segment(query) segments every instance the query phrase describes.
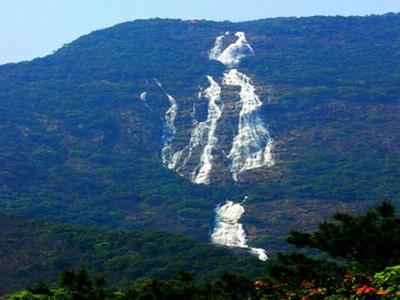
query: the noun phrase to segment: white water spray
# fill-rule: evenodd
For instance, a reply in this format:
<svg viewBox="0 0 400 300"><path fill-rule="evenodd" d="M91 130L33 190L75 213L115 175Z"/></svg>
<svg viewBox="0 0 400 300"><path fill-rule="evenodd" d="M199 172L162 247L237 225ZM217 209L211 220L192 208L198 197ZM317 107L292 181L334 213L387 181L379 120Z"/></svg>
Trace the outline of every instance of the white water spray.
<svg viewBox="0 0 400 300"><path fill-rule="evenodd" d="M265 125L260 116L260 109L263 103L256 94L256 89L250 78L233 67L237 66L243 58L249 55L255 55L254 51L248 42L243 32L238 32L234 35L238 38L224 50L222 50L224 40L226 35L218 36L214 46L210 51L208 58L222 62L229 70L224 74L223 84L231 86L240 86L240 102L237 103L237 107L240 107L239 122L237 130L237 134L233 139L232 147L227 157L231 159L230 170L233 180L238 181L237 175L245 171L266 166L269 167L273 165L274 161L272 155L273 141Z"/></svg>
<svg viewBox="0 0 400 300"><path fill-rule="evenodd" d="M272 156L272 151L273 141L259 114L262 103L256 93L256 89L249 77L235 69L243 58L250 55L255 55L254 51L248 42L243 32L238 32L234 35L237 37L236 41L223 50L223 43L228 34L217 37L214 47L210 50L209 55L210 59L219 61L227 67L227 72L224 73L223 85L240 86L240 100L236 105L240 108L237 135L233 138L232 147L229 153L228 157L231 161L230 168L233 180L238 181L237 175L244 171L265 166L272 166L274 163ZM265 261L268 257L265 250L260 248L253 248L248 246L245 231L242 224L238 222L245 210L241 204L228 201L223 205L216 208L216 225L212 234L211 239L213 243L223 245L229 247L237 247L249 249L250 253L257 256L260 260Z"/></svg>
<svg viewBox="0 0 400 300"><path fill-rule="evenodd" d="M249 250L251 254L256 255L260 260L265 261L269 258L268 257L265 250L260 248L253 248L248 246L247 241L246 234L242 224L238 222L245 211L243 206L241 204L230 201L226 201L224 205L217 207L216 212L216 225L212 234L211 239L212 243L221 245L229 247L233 247L244 248Z"/></svg>
<svg viewBox="0 0 400 300"><path fill-rule="evenodd" d="M248 42L245 36L244 32L236 32L235 36L238 37L236 41L223 50L223 40L226 39L229 34L228 32L224 35L217 37L214 47L210 50L209 55L209 59L219 61L228 67L233 67L238 65L243 58L250 55L254 55L254 51Z"/></svg>
<svg viewBox="0 0 400 300"><path fill-rule="evenodd" d="M239 110L239 121L237 129L237 133L232 142L232 147L227 157L231 160L229 168L234 180L238 181L238 175L245 171L266 166L272 166L274 162L272 156L273 141L260 115L260 110L262 106L262 102L256 94L256 89L249 77L236 69L242 59L250 55L255 55L254 51L248 42L243 32L236 32L236 41L224 48L225 41L229 38L230 33L228 32L216 38L214 47L209 51L209 58L223 63L227 69L224 74L223 86L240 86L240 100L236 104ZM179 151L174 152L172 146L176 134L175 121L177 110L177 105L175 99L167 93L159 82L154 80L166 95L170 103L170 107L165 114L165 120L163 134L163 146L161 154L164 165L175 170L180 174L187 173L189 166L190 178L196 184L209 184L211 180L210 176L213 166L213 153L218 144L216 133L217 124L222 115L223 105L221 98L221 87L211 76L207 76L210 85L207 89L200 93L199 98L205 97L208 101L208 112L206 121L200 122L195 121L195 110L193 109L192 118L194 127L191 133L188 145ZM231 247L237 247L246 249L261 260L266 261L268 257L264 249L248 247L246 233L242 224L238 222L245 211L241 204L228 201L216 209L216 225L211 237L213 243ZM199 164L194 168L187 163L197 158L200 150Z"/></svg>
<svg viewBox="0 0 400 300"><path fill-rule="evenodd" d="M198 150L200 147L201 151L198 165L194 168L190 174L191 181L198 184L210 184L210 173L212 169L213 157L213 150L218 142L218 139L215 134L217 123L222 114L223 104L220 99L221 89L218 83L214 80L212 76L206 76L210 85L207 89L199 93L199 98L204 98L208 100L208 110L207 119L202 122L197 122L194 118L194 114L192 117L194 127L191 133L188 145L183 149L173 153L168 165L168 167L175 170L180 174L187 166L188 162L192 159L194 155L199 154Z"/></svg>
<svg viewBox="0 0 400 300"><path fill-rule="evenodd" d="M262 103L255 92L255 88L250 78L236 69L232 69L225 73L224 82L225 85L240 86L240 98L239 107L241 107L239 115L239 119L237 135L234 137L232 147L228 156L231 160L231 164L230 169L234 180L237 180L237 174L249 170L266 166L271 167L274 163L271 151L272 151L273 141L259 114Z"/></svg>
<svg viewBox="0 0 400 300"><path fill-rule="evenodd" d="M140 100L145 101L146 101L147 93L148 92L142 92L139 97L140 97Z"/></svg>
<svg viewBox="0 0 400 300"><path fill-rule="evenodd" d="M218 141L218 139L215 134L217 123L222 114L223 106L220 99L221 93L221 89L219 85L211 76L207 76L210 85L204 92L204 96L209 100L208 107L208 112L207 121L199 123L198 127L201 127L202 131L200 137L205 137L205 144L200 159L200 165L196 176L194 171L193 175L192 173L193 182L199 184L210 184L210 173L212 169L212 165L213 157L212 152Z"/></svg>

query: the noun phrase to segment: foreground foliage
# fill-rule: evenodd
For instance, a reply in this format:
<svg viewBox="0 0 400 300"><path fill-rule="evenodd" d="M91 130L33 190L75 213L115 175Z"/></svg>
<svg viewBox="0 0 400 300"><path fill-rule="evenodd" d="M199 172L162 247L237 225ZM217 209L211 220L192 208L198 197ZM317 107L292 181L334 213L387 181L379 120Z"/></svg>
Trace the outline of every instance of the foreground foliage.
<svg viewBox="0 0 400 300"><path fill-rule="evenodd" d="M133 284L127 284L124 288L114 289L107 286L104 277L91 278L85 268L76 272L64 271L61 275L58 285L52 287L42 284L9 296L11 300L34 299L175 299L351 299L398 299L400 295L400 258L397 254L400 245L399 240L400 219L395 216L394 208L389 202L384 202L375 209L357 216L346 214L336 214L331 221L325 221L311 234L292 232L287 239L300 248L311 247L326 251L327 255L322 259L311 257L299 252L280 254L267 263L265 276L252 279L246 276L226 272L216 280L200 283L196 281L193 273L181 272L166 280L147 277L138 278ZM378 233L384 250L375 246ZM363 234L361 225L367 226L368 234ZM357 238L355 234L358 230L362 237Z"/></svg>
<svg viewBox="0 0 400 300"><path fill-rule="evenodd" d="M204 285L194 284L192 273L181 273L168 280L161 280L149 278L143 278L139 279L126 289L120 290L106 289L104 278L91 279L84 269L75 273L67 271L62 274L62 280L58 287L51 288L44 284L10 295L7 299L11 300L46 299L60 300L65 299L100 299L161 299L165 300L194 299L224 299L228 300L251 299L299 299L303 300L314 299L398 299L400 295L399 281L400 281L399 266L390 267L372 277L357 277L347 273L341 278L342 282L341 286L322 287L314 281L303 280L298 286L293 289L286 283L276 283L260 279L253 281L249 278L230 273L226 273L217 280ZM382 276L389 276L390 280L382 280Z"/></svg>
<svg viewBox="0 0 400 300"><path fill-rule="evenodd" d="M299 247L317 248L328 253L333 257L343 259L347 261L357 263L357 268L370 272L376 270L382 270L384 267L400 263L400 221L395 215L394 206L388 202L384 202L374 210L358 216L353 216L347 213L336 213L332 220L322 222L312 234L299 232L291 232L287 239L291 243Z"/></svg>

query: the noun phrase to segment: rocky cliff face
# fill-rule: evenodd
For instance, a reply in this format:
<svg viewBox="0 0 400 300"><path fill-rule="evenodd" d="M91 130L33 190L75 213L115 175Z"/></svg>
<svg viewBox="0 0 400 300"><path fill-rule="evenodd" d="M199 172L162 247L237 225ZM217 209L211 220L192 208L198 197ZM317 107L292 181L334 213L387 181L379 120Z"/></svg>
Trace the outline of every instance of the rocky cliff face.
<svg viewBox="0 0 400 300"><path fill-rule="evenodd" d="M164 128L162 136L162 143L161 156L164 166L177 172L197 184L205 184L226 182L230 180L240 181L243 173L257 169L271 167L274 163L272 152L274 142L260 113L263 103L258 96L252 80L238 69L241 59L256 54L248 42L244 32L235 32L235 40L231 44L224 42L233 35L228 32L217 37L213 48L209 50L209 59L218 61L224 65L226 69L220 78L215 79L210 75L206 76L208 83L208 87L201 87L188 112L182 102L182 107L178 104L177 100L166 92L160 82L155 82L164 93L169 102L169 106L164 115ZM204 120L199 121L196 113L200 105L206 106L206 116ZM176 123L178 114L192 118L179 124ZM184 141L183 145L175 142L175 140Z"/></svg>

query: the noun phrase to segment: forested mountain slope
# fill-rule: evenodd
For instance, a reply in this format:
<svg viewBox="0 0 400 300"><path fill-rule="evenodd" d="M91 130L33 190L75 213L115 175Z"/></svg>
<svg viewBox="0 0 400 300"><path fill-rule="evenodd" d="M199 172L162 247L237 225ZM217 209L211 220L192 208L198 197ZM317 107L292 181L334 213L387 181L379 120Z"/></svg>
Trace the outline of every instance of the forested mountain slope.
<svg viewBox="0 0 400 300"><path fill-rule="evenodd" d="M214 220L214 207L228 199L239 201L248 194L245 205L250 213L244 216L245 228L253 228L251 239L260 238L272 216L278 211L285 219L285 205L269 205L269 201L280 203L329 203L332 208L343 205L337 201L353 202L344 206L359 209L367 202L389 197L399 201L400 151L400 14L388 14L383 16L352 17L276 18L242 23L152 19L125 23L84 36L46 57L28 62L0 66L0 166L1 209L50 220L116 228L158 228L194 236L204 241L208 240ZM321 217L321 210L313 209L312 224ZM280 226L270 239L283 235ZM230 64L228 56L240 59ZM249 139L245 134L250 127Z"/></svg>
<svg viewBox="0 0 400 300"><path fill-rule="evenodd" d="M232 253L228 250L209 245L202 245L191 239L158 231L144 230L107 231L75 226L49 224L38 222L29 222L23 219L6 215L0 213L0 296L5 293L29 286L33 286L40 282L54 280L58 273L66 269L77 269L84 266L89 270L103 274L111 284L127 284L140 277L149 276L156 278L169 278L179 271L196 272L198 281L215 279L225 271L233 271L249 275L260 275L264 266L256 258Z"/></svg>

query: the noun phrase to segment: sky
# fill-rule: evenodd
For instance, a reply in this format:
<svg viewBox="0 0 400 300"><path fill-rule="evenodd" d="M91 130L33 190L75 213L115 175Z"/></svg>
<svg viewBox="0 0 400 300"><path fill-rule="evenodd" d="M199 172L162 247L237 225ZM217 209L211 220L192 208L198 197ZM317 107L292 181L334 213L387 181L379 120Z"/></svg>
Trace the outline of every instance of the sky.
<svg viewBox="0 0 400 300"><path fill-rule="evenodd" d="M0 0L0 64L29 60L49 54L80 36L95 30L105 28L122 22L156 17L165 18L223 20L239 21L282 16L342 15L359 15L380 14L388 12L400 12L400 0Z"/></svg>

